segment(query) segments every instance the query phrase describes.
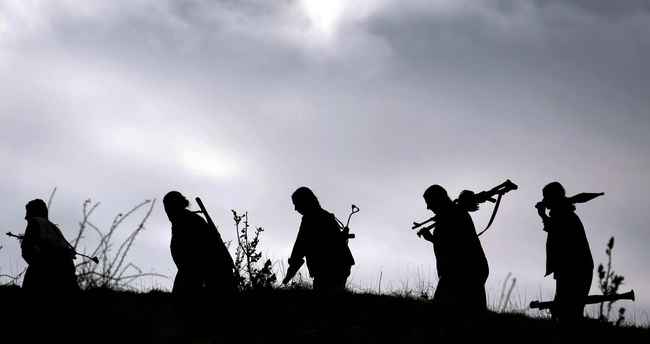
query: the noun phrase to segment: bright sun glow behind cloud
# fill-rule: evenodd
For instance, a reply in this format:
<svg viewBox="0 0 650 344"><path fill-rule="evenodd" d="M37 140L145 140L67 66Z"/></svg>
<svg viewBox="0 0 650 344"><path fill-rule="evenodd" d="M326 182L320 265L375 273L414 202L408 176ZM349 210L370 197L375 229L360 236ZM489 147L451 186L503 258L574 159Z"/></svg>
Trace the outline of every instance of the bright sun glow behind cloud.
<svg viewBox="0 0 650 344"><path fill-rule="evenodd" d="M346 0L301 0L301 6L314 28L314 29L323 34L328 36L334 34L345 9L346 5Z"/></svg>
<svg viewBox="0 0 650 344"><path fill-rule="evenodd" d="M216 153L217 152L201 152L193 150L185 150L181 156L181 163L194 174L212 178L228 178L237 176L239 171L239 166L234 160Z"/></svg>

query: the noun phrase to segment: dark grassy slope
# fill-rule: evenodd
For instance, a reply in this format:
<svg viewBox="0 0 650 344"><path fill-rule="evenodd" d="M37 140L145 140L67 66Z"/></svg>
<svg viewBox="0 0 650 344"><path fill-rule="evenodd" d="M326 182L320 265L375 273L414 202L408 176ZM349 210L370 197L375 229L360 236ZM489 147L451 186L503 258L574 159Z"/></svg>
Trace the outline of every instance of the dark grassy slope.
<svg viewBox="0 0 650 344"><path fill-rule="evenodd" d="M485 342L567 342L560 331L550 320L534 319L519 315L490 313L480 326L462 331L447 331L446 338L441 338L439 329L433 318L434 310L430 303L400 297L348 294L332 299L317 297L308 291L280 290L246 295L236 300L237 311L233 312L221 307L208 308L208 303L202 302L204 312L195 319L183 320L170 295L162 292L138 293L107 291L85 292L75 304L60 299L44 307L32 305L18 288L0 288L1 343L36 341L75 343L215 343L219 342L256 343L298 342L303 343L392 343L449 342L459 336L470 336ZM649 343L650 330L637 328L614 328L594 322L585 325L580 342L604 343L608 342ZM228 321L222 316L237 314Z"/></svg>

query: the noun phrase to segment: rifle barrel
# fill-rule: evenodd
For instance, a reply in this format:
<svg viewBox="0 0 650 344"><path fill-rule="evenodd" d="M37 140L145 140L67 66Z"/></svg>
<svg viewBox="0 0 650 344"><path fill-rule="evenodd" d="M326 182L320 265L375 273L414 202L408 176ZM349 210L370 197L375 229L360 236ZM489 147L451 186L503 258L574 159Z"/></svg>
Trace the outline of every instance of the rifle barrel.
<svg viewBox="0 0 650 344"><path fill-rule="evenodd" d="M15 238L21 240L24 238L24 235L17 235L11 232L7 232L6 234L7 236Z"/></svg>
<svg viewBox="0 0 650 344"><path fill-rule="evenodd" d="M418 229L418 228L423 226L428 223L436 220L436 217L434 216L422 222L413 222L412 230L413 229Z"/></svg>

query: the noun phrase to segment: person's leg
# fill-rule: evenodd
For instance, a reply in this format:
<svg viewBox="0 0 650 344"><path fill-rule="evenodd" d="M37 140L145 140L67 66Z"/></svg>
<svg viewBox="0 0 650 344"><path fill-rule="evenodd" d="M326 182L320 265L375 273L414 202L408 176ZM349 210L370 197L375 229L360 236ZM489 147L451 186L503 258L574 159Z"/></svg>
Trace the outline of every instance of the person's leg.
<svg viewBox="0 0 650 344"><path fill-rule="evenodd" d="M555 279L556 283L555 296L553 301L553 305L551 309L552 317L555 321L561 322L565 321L567 317L567 307L568 299L570 296L570 291L568 290L569 284L566 277L562 275L556 273Z"/></svg>
<svg viewBox="0 0 650 344"><path fill-rule="evenodd" d="M455 304L457 301L457 297L455 294L454 286L445 279L440 279L434 293L433 300L434 311L432 324L433 324L435 328L434 332L439 337L444 339L449 338L455 338L457 332L457 328L456 324L459 319L456 314L458 308Z"/></svg>
<svg viewBox="0 0 650 344"><path fill-rule="evenodd" d="M575 320L579 321L584 319L584 311L585 305L584 301L589 294L591 287L593 275L593 270L587 270L582 272L575 282L575 299L576 301L574 311L574 316Z"/></svg>
<svg viewBox="0 0 650 344"><path fill-rule="evenodd" d="M228 269L215 269L205 270L210 272L204 275L205 288L210 297L224 298L228 298L232 297L238 293L237 283L234 274Z"/></svg>
<svg viewBox="0 0 650 344"><path fill-rule="evenodd" d="M318 293L322 291L324 287L323 283L322 282L322 278L321 278L318 276L314 276L312 284L313 290Z"/></svg>
<svg viewBox="0 0 650 344"><path fill-rule="evenodd" d="M556 300L557 317L560 323L564 335L573 335L581 330L578 325L584 316L584 305L585 298L588 294L591 284L591 272L573 272L563 274L557 279Z"/></svg>
<svg viewBox="0 0 650 344"><path fill-rule="evenodd" d="M75 295L79 293L80 289L79 285L77 281L76 272L76 268L72 259L63 259L61 262L60 267L61 287L64 292L70 295Z"/></svg>
<svg viewBox="0 0 650 344"><path fill-rule="evenodd" d="M485 285L482 283L480 283L475 286L475 308L479 313L481 315L485 312L487 311L487 299L485 289Z"/></svg>
<svg viewBox="0 0 650 344"><path fill-rule="evenodd" d="M320 275L314 277L313 284L313 288L316 293L324 295L330 295L336 291L336 286L338 282L337 279L333 278L330 276L324 276Z"/></svg>
<svg viewBox="0 0 650 344"><path fill-rule="evenodd" d="M182 269L177 272L174 282L172 293L174 297L174 307L179 322L184 329L184 335L188 338L192 338L200 334L201 328L200 324L203 316L201 309L201 299L203 295L203 281L197 272L189 269Z"/></svg>
<svg viewBox="0 0 650 344"><path fill-rule="evenodd" d="M319 293L323 294L332 295L336 295L345 292L346 288L347 276L320 276L314 279L314 290Z"/></svg>
<svg viewBox="0 0 650 344"><path fill-rule="evenodd" d="M459 284L457 288L454 288L455 294L455 301L450 310L451 314L456 319L453 325L459 337L471 338L480 327L485 317L487 311L487 307L485 289L483 284L478 282L467 281Z"/></svg>
<svg viewBox="0 0 650 344"><path fill-rule="evenodd" d="M33 291L36 287L37 283L37 276L38 272L35 265L34 264L30 264L27 268L23 277L23 280L21 288L25 291L29 291L29 292Z"/></svg>
<svg viewBox="0 0 650 344"><path fill-rule="evenodd" d="M346 291L347 280L347 276L343 276L339 277L335 287L337 291L342 293Z"/></svg>
<svg viewBox="0 0 650 344"><path fill-rule="evenodd" d="M186 284L185 278L185 274L183 270L178 270L176 275L174 279L172 290L172 294L175 295L179 296L185 293L186 288L185 284Z"/></svg>

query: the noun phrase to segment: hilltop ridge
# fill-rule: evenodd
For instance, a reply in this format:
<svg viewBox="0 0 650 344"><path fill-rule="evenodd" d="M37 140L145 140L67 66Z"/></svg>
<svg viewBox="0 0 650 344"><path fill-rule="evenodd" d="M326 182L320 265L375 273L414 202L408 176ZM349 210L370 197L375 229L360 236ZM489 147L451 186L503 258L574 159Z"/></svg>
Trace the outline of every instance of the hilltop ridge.
<svg viewBox="0 0 650 344"><path fill-rule="evenodd" d="M183 320L171 294L165 291L135 292L107 290L84 291L77 301L56 300L38 309L18 287L1 287L0 292L2 310L0 317L5 338L12 338L8 343L37 341L46 337L50 343L56 338L72 343L217 343L223 342L258 343L298 342L303 343L410 343L439 341L448 342L458 339L478 339L485 342L563 342L563 333L551 320L534 318L519 314L489 312L481 324L455 331L442 331L435 320L435 309L428 300L394 296L350 293L331 298L314 295L310 290L276 289L245 294L236 300L231 300L235 310L228 310L223 303L210 304L201 302L202 311L190 320ZM604 342L608 341L645 342L650 338L650 329L634 327L615 327L589 320L578 333L583 342Z"/></svg>

